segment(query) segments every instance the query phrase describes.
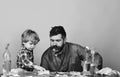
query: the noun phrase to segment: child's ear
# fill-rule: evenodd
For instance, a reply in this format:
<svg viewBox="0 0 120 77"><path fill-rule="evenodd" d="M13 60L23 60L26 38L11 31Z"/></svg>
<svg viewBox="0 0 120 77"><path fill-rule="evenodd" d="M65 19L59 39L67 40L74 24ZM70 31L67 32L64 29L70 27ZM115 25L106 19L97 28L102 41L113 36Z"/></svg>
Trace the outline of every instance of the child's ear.
<svg viewBox="0 0 120 77"><path fill-rule="evenodd" d="M23 41L22 45L24 46L25 44Z"/></svg>

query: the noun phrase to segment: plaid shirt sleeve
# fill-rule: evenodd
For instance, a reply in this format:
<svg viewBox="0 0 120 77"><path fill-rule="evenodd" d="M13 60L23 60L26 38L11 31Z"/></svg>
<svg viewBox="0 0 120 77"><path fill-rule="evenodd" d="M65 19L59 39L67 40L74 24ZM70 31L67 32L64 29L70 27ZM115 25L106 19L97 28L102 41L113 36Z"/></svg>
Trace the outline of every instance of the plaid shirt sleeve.
<svg viewBox="0 0 120 77"><path fill-rule="evenodd" d="M33 69L33 67L31 66L33 63L33 53L28 52L24 52L27 50L22 50L18 53L17 58L17 67L20 68L21 68L28 71L32 71Z"/></svg>

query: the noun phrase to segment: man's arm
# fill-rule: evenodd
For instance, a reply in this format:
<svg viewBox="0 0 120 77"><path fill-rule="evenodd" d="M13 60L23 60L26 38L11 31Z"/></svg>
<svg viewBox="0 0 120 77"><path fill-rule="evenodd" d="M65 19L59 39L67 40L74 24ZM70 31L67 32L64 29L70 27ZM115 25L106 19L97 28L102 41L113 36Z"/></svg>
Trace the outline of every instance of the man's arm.
<svg viewBox="0 0 120 77"><path fill-rule="evenodd" d="M85 47L79 46L77 48L77 52L79 56L80 56L82 61L85 61L86 59L86 51Z"/></svg>
<svg viewBox="0 0 120 77"><path fill-rule="evenodd" d="M41 66L47 70L50 70L48 68L48 64L47 60L44 55L43 55L41 59L41 63L40 66Z"/></svg>

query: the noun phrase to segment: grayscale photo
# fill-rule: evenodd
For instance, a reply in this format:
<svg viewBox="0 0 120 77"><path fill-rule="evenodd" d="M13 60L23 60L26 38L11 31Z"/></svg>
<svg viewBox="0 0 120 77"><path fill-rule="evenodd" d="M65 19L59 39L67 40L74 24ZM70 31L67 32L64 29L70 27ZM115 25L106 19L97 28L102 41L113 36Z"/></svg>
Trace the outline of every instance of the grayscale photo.
<svg viewBox="0 0 120 77"><path fill-rule="evenodd" d="M1 19L0 26L0 64L0 77L120 77L120 34L120 0L1 0L0 3L0 21Z"/></svg>

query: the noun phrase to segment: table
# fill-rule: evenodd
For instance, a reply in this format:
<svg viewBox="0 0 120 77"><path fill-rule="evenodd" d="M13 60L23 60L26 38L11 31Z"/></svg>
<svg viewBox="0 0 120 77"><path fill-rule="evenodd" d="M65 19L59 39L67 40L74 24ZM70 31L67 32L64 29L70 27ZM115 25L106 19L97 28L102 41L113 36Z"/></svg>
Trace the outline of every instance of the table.
<svg viewBox="0 0 120 77"><path fill-rule="evenodd" d="M110 76L104 75L95 75L97 74L93 75L71 75L70 72L50 72L50 74L46 74L38 75L36 73L32 72L23 72L19 73L19 76L7 76L10 77L120 77L118 75L114 75L114 74ZM4 77L2 75L2 73L0 77Z"/></svg>
<svg viewBox="0 0 120 77"><path fill-rule="evenodd" d="M20 77L93 77L93 75L84 75L84 76L79 73L75 75L76 74L73 75L69 73L71 72L50 72L50 74L46 74L38 75L36 73L30 72L26 72L24 73L20 73ZM12 77L13 77L13 76L12 75Z"/></svg>

